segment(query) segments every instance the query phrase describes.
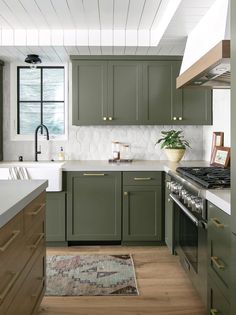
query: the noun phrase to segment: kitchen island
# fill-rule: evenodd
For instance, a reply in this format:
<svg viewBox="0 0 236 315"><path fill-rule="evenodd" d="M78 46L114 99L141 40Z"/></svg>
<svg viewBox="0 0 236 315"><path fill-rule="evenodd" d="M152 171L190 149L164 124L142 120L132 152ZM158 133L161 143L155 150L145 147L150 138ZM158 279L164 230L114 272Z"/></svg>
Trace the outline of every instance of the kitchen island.
<svg viewBox="0 0 236 315"><path fill-rule="evenodd" d="M45 225L45 219L46 195L47 181L42 180L36 181L26 180L16 181L4 180L0 182L0 281L0 314L7 315L28 315L37 314L39 303L40 305L45 289Z"/></svg>

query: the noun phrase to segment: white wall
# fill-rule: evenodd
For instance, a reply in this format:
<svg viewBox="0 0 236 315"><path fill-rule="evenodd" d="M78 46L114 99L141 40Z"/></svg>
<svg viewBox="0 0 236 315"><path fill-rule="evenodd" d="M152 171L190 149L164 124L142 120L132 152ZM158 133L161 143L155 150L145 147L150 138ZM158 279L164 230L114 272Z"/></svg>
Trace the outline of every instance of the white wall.
<svg viewBox="0 0 236 315"><path fill-rule="evenodd" d="M81 127L73 126L69 125L68 141L41 141L43 155L39 157L45 159L57 159L57 155L61 146L65 147L66 159L73 159L94 160L99 159L104 160L108 159L111 152L111 141L116 140L131 144L132 153L135 159L139 159L162 160L166 159L164 152L160 149L159 145L155 147L155 143L160 136L161 130L172 128L172 126L91 126ZM34 145L33 141L15 141L11 140L10 129L10 123L13 119L10 107L10 67L8 63L4 68L4 122L3 126L4 142L4 160L17 160L19 155L23 155L25 160L32 160L34 157ZM173 126L175 129L183 129L184 133L192 148L186 152L185 159L190 160L202 160L203 156L203 126ZM71 101L69 105L71 109Z"/></svg>
<svg viewBox="0 0 236 315"><path fill-rule="evenodd" d="M204 160L210 161L211 151L212 140L212 136L213 132L224 132L224 146L230 146L231 141L230 132L230 89L221 89L213 91L213 126L203 126L203 156Z"/></svg>

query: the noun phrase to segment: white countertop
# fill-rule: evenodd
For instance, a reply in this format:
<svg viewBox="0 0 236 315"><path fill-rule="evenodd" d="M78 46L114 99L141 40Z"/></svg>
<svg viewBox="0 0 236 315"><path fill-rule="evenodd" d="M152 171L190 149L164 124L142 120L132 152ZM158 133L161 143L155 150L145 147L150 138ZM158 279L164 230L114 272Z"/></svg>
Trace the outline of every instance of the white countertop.
<svg viewBox="0 0 236 315"><path fill-rule="evenodd" d="M66 161L62 167L63 171L95 171L93 172L100 171L164 171L167 173L170 171L175 172L176 168L180 166L185 167L203 167L210 166L208 161L182 161L179 163L175 163L167 161L147 160L136 160L130 163L122 163L118 164L114 163L108 163L108 161L100 160L86 160L81 161ZM202 187L202 195L208 200L214 204L228 214L231 214L230 189L223 189L207 190Z"/></svg>
<svg viewBox="0 0 236 315"><path fill-rule="evenodd" d="M17 214L28 204L47 188L48 184L47 181L43 180L0 180L0 228L8 222Z"/></svg>
<svg viewBox="0 0 236 315"><path fill-rule="evenodd" d="M62 171L165 171L167 172L171 170L174 171L179 166L184 166L188 167L195 166L209 166L209 163L205 161L184 161L177 163L167 161L149 160L135 160L130 163L110 163L105 160L89 160L85 161L85 160L81 161L65 161L62 167Z"/></svg>

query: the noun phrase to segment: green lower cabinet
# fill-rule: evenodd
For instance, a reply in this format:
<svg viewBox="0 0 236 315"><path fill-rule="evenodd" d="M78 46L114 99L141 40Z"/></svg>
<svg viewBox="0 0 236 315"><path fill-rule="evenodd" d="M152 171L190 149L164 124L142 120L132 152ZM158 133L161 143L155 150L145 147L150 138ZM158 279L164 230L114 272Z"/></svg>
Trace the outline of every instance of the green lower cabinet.
<svg viewBox="0 0 236 315"><path fill-rule="evenodd" d="M121 241L121 172L67 172L67 241Z"/></svg>
<svg viewBox="0 0 236 315"><path fill-rule="evenodd" d="M139 186L124 186L123 189L123 241L139 241L143 242L156 241L162 241L162 195L161 186L147 186L141 185Z"/></svg>
<svg viewBox="0 0 236 315"><path fill-rule="evenodd" d="M166 175L165 180L165 242L167 246L172 254L174 253L174 221L173 204L172 200L169 195L170 194L170 190L167 185L171 180L170 176L168 175Z"/></svg>
<svg viewBox="0 0 236 315"><path fill-rule="evenodd" d="M65 242L66 240L66 233L65 228L66 224L65 215L65 205L66 201L65 196L66 196L65 192L48 192L46 196L46 241L49 242Z"/></svg>
<svg viewBox="0 0 236 315"><path fill-rule="evenodd" d="M230 313L230 305L229 303L220 290L212 278L208 277L208 310L207 314L210 315L229 315Z"/></svg>

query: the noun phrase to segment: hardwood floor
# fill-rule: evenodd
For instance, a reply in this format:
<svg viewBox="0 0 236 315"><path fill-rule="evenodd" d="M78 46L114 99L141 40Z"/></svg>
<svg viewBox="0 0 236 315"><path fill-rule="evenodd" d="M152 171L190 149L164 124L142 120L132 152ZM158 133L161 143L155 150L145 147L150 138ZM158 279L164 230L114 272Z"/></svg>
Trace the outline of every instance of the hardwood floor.
<svg viewBox="0 0 236 315"><path fill-rule="evenodd" d="M47 253L51 255L55 254L84 253L130 253L133 255L139 291L139 296L131 297L124 296L104 297L45 297L42 302L39 315L73 315L77 314L82 315L148 315L204 315L204 309L201 302L190 281L180 265L177 257L170 254L166 247L122 247L118 246L110 247L104 247L94 246L91 247L48 248Z"/></svg>

